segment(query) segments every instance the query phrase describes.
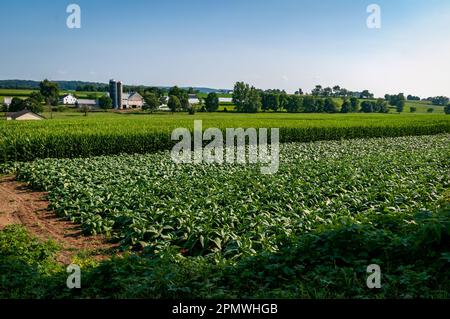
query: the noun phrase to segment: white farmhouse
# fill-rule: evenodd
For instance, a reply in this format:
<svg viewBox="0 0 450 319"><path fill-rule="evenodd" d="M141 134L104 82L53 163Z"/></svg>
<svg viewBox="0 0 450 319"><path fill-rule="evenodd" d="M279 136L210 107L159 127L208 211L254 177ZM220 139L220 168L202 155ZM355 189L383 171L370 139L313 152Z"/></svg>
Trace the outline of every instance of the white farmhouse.
<svg viewBox="0 0 450 319"><path fill-rule="evenodd" d="M77 102L77 98L75 97L71 94L65 94L61 99L61 103L65 105L75 105Z"/></svg>

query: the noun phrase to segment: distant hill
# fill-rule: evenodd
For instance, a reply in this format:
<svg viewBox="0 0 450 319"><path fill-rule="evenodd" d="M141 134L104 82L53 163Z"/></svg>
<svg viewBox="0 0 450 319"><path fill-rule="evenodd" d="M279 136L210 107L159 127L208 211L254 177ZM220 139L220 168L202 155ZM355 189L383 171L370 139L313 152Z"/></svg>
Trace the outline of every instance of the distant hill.
<svg viewBox="0 0 450 319"><path fill-rule="evenodd" d="M24 80L0 80L0 88L5 89L38 89L40 81ZM60 90L75 90L81 86L85 86L90 85L96 87L107 87L107 84L101 83L90 82L80 81L52 81L58 83Z"/></svg>
<svg viewBox="0 0 450 319"><path fill-rule="evenodd" d="M193 87L194 90L198 90L201 93L207 93L205 94L212 93L229 93L233 90L227 89L218 89L202 87ZM188 87L184 87L183 89L188 89Z"/></svg>
<svg viewBox="0 0 450 319"><path fill-rule="evenodd" d="M60 90L74 91L78 90L89 91L105 91L109 88L107 83L92 82L82 81L52 81L58 83ZM0 80L0 89L38 89L40 81L24 80L20 80L14 79L12 80ZM213 92L220 93L228 93L232 90L226 89L218 89L202 87L193 87L194 90L197 90L201 93L209 93ZM171 87L157 86L161 88L167 89ZM139 87L152 87L143 85ZM126 88L131 86L125 85ZM188 89L188 87L184 87L184 89ZM131 87L137 87L136 85Z"/></svg>

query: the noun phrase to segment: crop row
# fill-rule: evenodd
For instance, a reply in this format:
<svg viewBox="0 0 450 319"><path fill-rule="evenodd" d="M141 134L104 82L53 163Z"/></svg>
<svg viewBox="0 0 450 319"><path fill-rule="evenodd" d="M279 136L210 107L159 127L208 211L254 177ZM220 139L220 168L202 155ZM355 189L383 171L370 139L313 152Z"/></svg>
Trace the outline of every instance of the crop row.
<svg viewBox="0 0 450 319"><path fill-rule="evenodd" d="M21 161L31 161L38 158L67 158L125 154L142 154L170 149L175 143L169 139L173 128L182 127L193 128L194 117L174 117L166 116L138 117L129 118L105 118L82 120L59 120L28 123L0 123L0 164ZM355 138L408 136L437 134L450 132L450 117L421 115L417 116L383 115L350 115L346 116L336 115L333 119L328 115L277 115L262 114L251 117L240 115L209 115L195 117L195 119L204 119L204 128L211 127L227 128L250 127L280 128L280 142L286 143Z"/></svg>
<svg viewBox="0 0 450 319"><path fill-rule="evenodd" d="M59 214L81 224L86 233L106 233L126 247L144 247L156 251L176 250L190 256L219 255L225 258L235 258L263 251L276 252L288 240L325 227L338 227L351 224L372 223L372 216L386 216L407 223L411 221L415 213L434 209L443 192L450 186L450 135L365 139L286 144L281 146L281 160L279 172L274 175L261 175L257 166L245 165L190 164L178 165L171 161L167 151L154 154L109 156L82 159L48 159L20 164L17 177L38 189L49 191L50 206Z"/></svg>

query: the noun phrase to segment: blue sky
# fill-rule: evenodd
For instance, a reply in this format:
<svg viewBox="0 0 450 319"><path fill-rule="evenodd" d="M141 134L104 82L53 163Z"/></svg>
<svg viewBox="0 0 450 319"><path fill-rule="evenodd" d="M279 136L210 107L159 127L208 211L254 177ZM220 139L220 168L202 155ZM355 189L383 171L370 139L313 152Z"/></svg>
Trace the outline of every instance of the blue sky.
<svg viewBox="0 0 450 319"><path fill-rule="evenodd" d="M0 40L0 79L27 79L80 80L106 82L111 78L120 79L129 84L199 86L231 88L235 81L245 81L263 89L282 88L290 92L300 87L308 91L316 84L327 86L338 84L352 90L370 89L378 95L401 92L423 96L450 95L450 60L448 56L450 48L450 1L446 0L239 0L167 0L163 1L141 0L74 0L70 1L52 0L0 1ZM82 29L68 29L66 8L71 2L81 6ZM377 3L381 7L382 29L367 29L367 5Z"/></svg>

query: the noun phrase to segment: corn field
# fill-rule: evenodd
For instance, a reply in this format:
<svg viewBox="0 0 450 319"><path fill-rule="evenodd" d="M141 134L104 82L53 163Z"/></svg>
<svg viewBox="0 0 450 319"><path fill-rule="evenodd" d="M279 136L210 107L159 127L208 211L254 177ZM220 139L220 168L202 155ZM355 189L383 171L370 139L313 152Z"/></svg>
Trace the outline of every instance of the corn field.
<svg viewBox="0 0 450 319"><path fill-rule="evenodd" d="M385 137L430 135L450 132L450 117L443 115L400 115L396 114L384 115L337 115L317 114L313 115L295 114L259 114L255 115L235 114L226 115L222 114L201 115L189 117L185 115L167 116L137 116L129 118L102 118L94 117L85 119L55 120L23 123L0 121L0 165L13 162L30 161L41 158L69 158L124 154L143 154L170 149L175 143L169 139L173 128L182 127L192 129L194 119L204 120L204 127L233 128L241 127L270 128L280 128L280 142L284 143L371 137Z"/></svg>

